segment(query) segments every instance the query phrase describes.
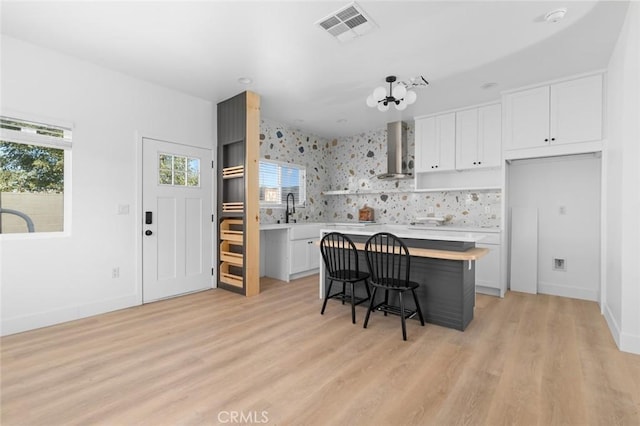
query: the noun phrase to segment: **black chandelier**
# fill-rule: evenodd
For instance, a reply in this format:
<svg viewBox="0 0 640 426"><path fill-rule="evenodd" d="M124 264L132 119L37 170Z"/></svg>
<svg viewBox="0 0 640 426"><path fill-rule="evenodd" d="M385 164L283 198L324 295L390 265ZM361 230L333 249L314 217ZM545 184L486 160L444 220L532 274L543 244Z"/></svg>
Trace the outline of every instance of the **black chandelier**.
<svg viewBox="0 0 640 426"><path fill-rule="evenodd" d="M366 102L369 107L377 107L379 111L383 112L388 110L391 103L394 103L396 109L401 111L405 109L408 105L413 104L417 98L416 92L407 89L402 83L397 84L393 87L393 83L396 82L396 76L388 76L385 80L389 85L388 95L385 87L380 86L375 89L372 94L368 96Z"/></svg>

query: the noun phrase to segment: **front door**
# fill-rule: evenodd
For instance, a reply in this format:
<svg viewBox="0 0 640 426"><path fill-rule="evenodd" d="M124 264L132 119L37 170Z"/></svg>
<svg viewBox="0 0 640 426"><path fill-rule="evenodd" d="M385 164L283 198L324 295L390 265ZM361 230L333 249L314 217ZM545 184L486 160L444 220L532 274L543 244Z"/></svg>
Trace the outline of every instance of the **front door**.
<svg viewBox="0 0 640 426"><path fill-rule="evenodd" d="M212 166L212 151L205 149L143 138L143 209L142 213L143 233L143 299L144 303L212 287Z"/></svg>

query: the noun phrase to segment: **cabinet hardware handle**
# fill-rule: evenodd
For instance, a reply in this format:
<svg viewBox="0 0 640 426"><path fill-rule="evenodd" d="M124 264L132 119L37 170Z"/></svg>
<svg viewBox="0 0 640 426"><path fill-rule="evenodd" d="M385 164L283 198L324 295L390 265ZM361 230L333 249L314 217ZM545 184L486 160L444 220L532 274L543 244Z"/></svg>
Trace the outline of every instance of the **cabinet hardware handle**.
<svg viewBox="0 0 640 426"><path fill-rule="evenodd" d="M482 164L479 160L478 165Z"/></svg>
<svg viewBox="0 0 640 426"><path fill-rule="evenodd" d="M544 138L546 139L543 141L548 142L549 141L548 138Z"/></svg>
<svg viewBox="0 0 640 426"><path fill-rule="evenodd" d="M555 138L551 138L551 141L555 141Z"/></svg>
<svg viewBox="0 0 640 426"><path fill-rule="evenodd" d="M478 163L474 162L472 163L475 165Z"/></svg>

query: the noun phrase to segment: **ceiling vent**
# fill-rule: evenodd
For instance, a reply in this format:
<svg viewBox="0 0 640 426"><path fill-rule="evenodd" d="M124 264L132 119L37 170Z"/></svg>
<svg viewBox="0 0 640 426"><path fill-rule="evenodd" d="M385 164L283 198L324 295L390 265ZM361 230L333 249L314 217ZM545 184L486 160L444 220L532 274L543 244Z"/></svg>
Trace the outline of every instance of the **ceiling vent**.
<svg viewBox="0 0 640 426"><path fill-rule="evenodd" d="M317 25L341 42L346 42L368 33L375 28L374 22L368 17L357 3L354 2L316 22Z"/></svg>

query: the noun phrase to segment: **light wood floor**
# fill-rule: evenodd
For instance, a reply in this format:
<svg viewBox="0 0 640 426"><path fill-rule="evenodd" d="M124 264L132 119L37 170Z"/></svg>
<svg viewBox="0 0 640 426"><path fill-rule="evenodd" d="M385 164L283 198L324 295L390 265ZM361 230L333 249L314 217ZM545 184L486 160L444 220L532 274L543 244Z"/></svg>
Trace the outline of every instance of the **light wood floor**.
<svg viewBox="0 0 640 426"><path fill-rule="evenodd" d="M474 320L465 332L409 321L407 343L402 341L399 318L373 313L368 330L362 329L365 307L357 307L358 325L351 325L349 307L330 300L325 316L320 315L321 302L317 297L317 275L287 284L266 279L261 295L249 299L221 290L213 290L8 337L2 339L2 425L131 424L218 424L230 420L231 411L241 412L247 418L279 425L430 425L468 424L473 425L640 425L640 356L618 352L595 303L549 296L508 293L504 299L478 295Z"/></svg>

